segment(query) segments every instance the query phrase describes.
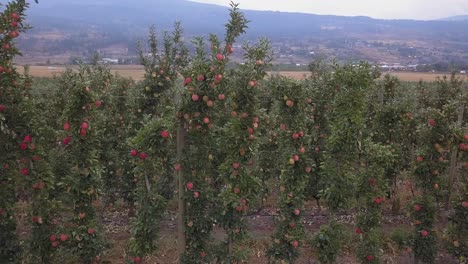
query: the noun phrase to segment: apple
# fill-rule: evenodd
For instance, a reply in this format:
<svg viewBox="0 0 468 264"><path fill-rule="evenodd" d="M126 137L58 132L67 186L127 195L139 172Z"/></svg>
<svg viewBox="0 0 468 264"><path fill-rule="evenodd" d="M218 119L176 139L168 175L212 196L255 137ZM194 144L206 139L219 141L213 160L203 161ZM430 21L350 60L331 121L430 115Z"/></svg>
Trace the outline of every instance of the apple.
<svg viewBox="0 0 468 264"><path fill-rule="evenodd" d="M231 54L235 51L234 50L233 47L229 44L226 45L226 49L230 55Z"/></svg>
<svg viewBox="0 0 468 264"><path fill-rule="evenodd" d="M244 209L243 208L241 205L237 205L239 206L236 206L235 210L236 208L236 211L240 212Z"/></svg>
<svg viewBox="0 0 468 264"><path fill-rule="evenodd" d="M0 104L0 112L5 112L6 110L6 106L4 104ZM0 68L0 74L2 72Z"/></svg>
<svg viewBox="0 0 468 264"><path fill-rule="evenodd" d="M422 206L418 204L417 203L414 207L415 211L420 211L422 208Z"/></svg>
<svg viewBox="0 0 468 264"><path fill-rule="evenodd" d="M203 120L203 123L208 124L210 123L210 119L207 117L206 116Z"/></svg>
<svg viewBox="0 0 468 264"><path fill-rule="evenodd" d="M439 185L437 184L438 183L434 184L434 190L438 190L439 189Z"/></svg>
<svg viewBox="0 0 468 264"><path fill-rule="evenodd" d="M25 143L21 143L20 145L20 149L22 150L26 150L28 147L29 146Z"/></svg>
<svg viewBox="0 0 468 264"><path fill-rule="evenodd" d="M298 139L300 137L298 133L295 133L292 135L293 139Z"/></svg>
<svg viewBox="0 0 468 264"><path fill-rule="evenodd" d="M305 133L302 131L301 131L298 133L300 137L304 137Z"/></svg>
<svg viewBox="0 0 468 264"><path fill-rule="evenodd" d="M380 197L376 197L374 200L375 205L376 204L380 204L381 202L381 198Z"/></svg>
<svg viewBox="0 0 468 264"><path fill-rule="evenodd" d="M312 170L313 169L309 166L307 166L305 170L307 172L305 173L310 173Z"/></svg>
<svg viewBox="0 0 468 264"><path fill-rule="evenodd" d="M297 207L294 211L294 215L299 216L301 212L299 208L298 210Z"/></svg>
<svg viewBox="0 0 468 264"><path fill-rule="evenodd" d="M98 108L102 105L102 101L98 100L95 101L95 106Z"/></svg>
<svg viewBox="0 0 468 264"><path fill-rule="evenodd" d="M32 136L30 135L26 135L24 138L23 142L28 143L32 142Z"/></svg>
<svg viewBox="0 0 468 264"><path fill-rule="evenodd" d="M70 130L71 127L69 123L67 121L65 124L64 122L63 129L66 131Z"/></svg>
<svg viewBox="0 0 468 264"><path fill-rule="evenodd" d="M238 169L240 166L240 164L236 162L232 164L232 166L234 169Z"/></svg>
<svg viewBox="0 0 468 264"><path fill-rule="evenodd" d="M199 101L199 95L195 94L191 94L193 95L191 97L192 101L197 102L195 101Z"/></svg>
<svg viewBox="0 0 468 264"><path fill-rule="evenodd" d="M286 125L284 124L280 124L280 129L282 130L286 130Z"/></svg>
<svg viewBox="0 0 468 264"><path fill-rule="evenodd" d="M362 230L359 228L357 228L355 232L357 233L355 234L359 234L358 235L362 233Z"/></svg>
<svg viewBox="0 0 468 264"><path fill-rule="evenodd" d="M250 80L252 81L249 81L248 85L251 87L255 87L257 84L258 83L254 80Z"/></svg>
<svg viewBox="0 0 468 264"><path fill-rule="evenodd" d="M206 104L208 107L212 107L214 105L213 101L209 100L206 102Z"/></svg>
<svg viewBox="0 0 468 264"><path fill-rule="evenodd" d="M463 201L462 203L462 207L466 209L468 208L468 201Z"/></svg>
<svg viewBox="0 0 468 264"><path fill-rule="evenodd" d="M216 84L219 84L222 80L223 77L222 74L216 74L215 79L214 80Z"/></svg>
<svg viewBox="0 0 468 264"><path fill-rule="evenodd" d="M57 236L54 234L49 237L50 242L53 242L57 240Z"/></svg>
<svg viewBox="0 0 468 264"><path fill-rule="evenodd" d="M144 152L141 152L139 156L140 159L145 160L146 159L148 155Z"/></svg>
<svg viewBox="0 0 468 264"><path fill-rule="evenodd" d="M293 243L291 243L294 248L295 246L295 248L299 246L299 242L295 240L293 241L291 242Z"/></svg>
<svg viewBox="0 0 468 264"><path fill-rule="evenodd" d="M372 261L376 258L372 255L369 255L365 258L370 262Z"/></svg>
<svg viewBox="0 0 468 264"><path fill-rule="evenodd" d="M17 31L13 31L11 32L7 35L11 38L15 38L19 36L19 32Z"/></svg>
<svg viewBox="0 0 468 264"><path fill-rule="evenodd" d="M21 172L22 175L27 176L29 174L29 170L26 168L22 168L20 172Z"/></svg>
<svg viewBox="0 0 468 264"><path fill-rule="evenodd" d="M295 161L299 161L299 159L300 159L298 155L293 155L293 160Z"/></svg>
<svg viewBox="0 0 468 264"><path fill-rule="evenodd" d="M87 85L87 87L85 87L85 91L86 93L90 93L90 89Z"/></svg>
<svg viewBox="0 0 468 264"><path fill-rule="evenodd" d="M235 194L239 194L240 192L240 188L236 187L233 189L233 190Z"/></svg>
<svg viewBox="0 0 468 264"><path fill-rule="evenodd" d="M166 138L170 137L169 136L169 132L167 130L163 130L161 133L161 137Z"/></svg>
<svg viewBox="0 0 468 264"><path fill-rule="evenodd" d="M55 241L51 243L51 245L53 248L57 248L59 246L59 242L57 241Z"/></svg>
<svg viewBox="0 0 468 264"><path fill-rule="evenodd" d="M243 198L242 200L241 198L241 202L244 206L245 205L247 204L247 200Z"/></svg>
<svg viewBox="0 0 468 264"><path fill-rule="evenodd" d="M71 137L67 137L62 140L63 145L68 145L70 143L71 139Z"/></svg>
<svg viewBox="0 0 468 264"><path fill-rule="evenodd" d="M467 150L467 145L463 143L462 142L459 146L460 150L465 151Z"/></svg>
<svg viewBox="0 0 468 264"><path fill-rule="evenodd" d="M80 219L84 219L86 217L86 213L82 212L80 214L79 212L79 217Z"/></svg>
<svg viewBox="0 0 468 264"><path fill-rule="evenodd" d="M289 227L294 228L296 227L296 223L293 221L292 220L289 224Z"/></svg>
<svg viewBox="0 0 468 264"><path fill-rule="evenodd" d="M421 233L422 236L425 237L429 235L429 232L426 230L422 230Z"/></svg>
<svg viewBox="0 0 468 264"><path fill-rule="evenodd" d="M247 130L249 134L253 134L254 132L254 130L252 128L248 127Z"/></svg>
<svg viewBox="0 0 468 264"><path fill-rule="evenodd" d="M305 149L306 148L302 147L300 148L299 149L300 154L301 153L305 153Z"/></svg>
<svg viewBox="0 0 468 264"><path fill-rule="evenodd" d="M95 229L93 228L89 228L88 230L88 234L93 235L95 233Z"/></svg>
<svg viewBox="0 0 468 264"><path fill-rule="evenodd" d="M82 136L86 136L87 134L87 133L86 129L81 128L80 131L80 135Z"/></svg>
<svg viewBox="0 0 468 264"><path fill-rule="evenodd" d="M238 115L236 111L232 111L231 113L231 117L237 117L237 115Z"/></svg>
<svg viewBox="0 0 468 264"><path fill-rule="evenodd" d="M174 167L175 171L179 171L181 169L181 165L179 164L175 164Z"/></svg>
<svg viewBox="0 0 468 264"><path fill-rule="evenodd" d="M2 48L5 50L9 50L11 48L10 44L6 43L2 45Z"/></svg>
<svg viewBox="0 0 468 264"><path fill-rule="evenodd" d="M200 193L196 191L196 192L193 193L193 197L196 199L199 197Z"/></svg>
<svg viewBox="0 0 468 264"><path fill-rule="evenodd" d="M436 121L433 119L429 119L428 121L428 125L432 127L435 127L436 125Z"/></svg>
<svg viewBox="0 0 468 264"><path fill-rule="evenodd" d="M262 65L265 63L261 60L257 60L256 63L256 65Z"/></svg>
<svg viewBox="0 0 468 264"><path fill-rule="evenodd" d="M141 258L139 257L135 257L134 260L135 263L141 263Z"/></svg>
<svg viewBox="0 0 468 264"><path fill-rule="evenodd" d="M19 20L20 17L19 16L16 12L14 12L10 14L10 18L14 21L15 21Z"/></svg>
<svg viewBox="0 0 468 264"><path fill-rule="evenodd" d="M203 250L201 253L200 251L200 257L204 258L205 256L206 258L206 254Z"/></svg>
<svg viewBox="0 0 468 264"><path fill-rule="evenodd" d="M80 127L83 129L87 129L89 126L87 122L83 122Z"/></svg>
<svg viewBox="0 0 468 264"><path fill-rule="evenodd" d="M68 240L68 236L65 234L61 234L60 236L60 240L63 242L67 241Z"/></svg>
<svg viewBox="0 0 468 264"><path fill-rule="evenodd" d="M36 155L35 154L32 158L33 161L39 161L40 159L40 157Z"/></svg>
<svg viewBox="0 0 468 264"><path fill-rule="evenodd" d="M214 66L210 66L210 72L212 72L216 70L216 67Z"/></svg>
<svg viewBox="0 0 468 264"><path fill-rule="evenodd" d="M292 158L291 159L290 158L288 162L290 165L294 165L295 164L295 160Z"/></svg>
<svg viewBox="0 0 468 264"><path fill-rule="evenodd" d="M187 85L192 83L192 78L190 77L186 77L184 81L184 85Z"/></svg>
<svg viewBox="0 0 468 264"><path fill-rule="evenodd" d="M376 181L377 180L373 177L372 176L369 180L369 185L374 186Z"/></svg>
<svg viewBox="0 0 468 264"><path fill-rule="evenodd" d="M422 162L424 160L422 156L420 154L417 158L418 163L419 162Z"/></svg>
<svg viewBox="0 0 468 264"><path fill-rule="evenodd" d="M217 54L216 57L216 59L220 61L224 60L224 55L222 54Z"/></svg>
<svg viewBox="0 0 468 264"><path fill-rule="evenodd" d="M188 182L186 185L186 186L188 190L192 190L194 186L195 185L191 182Z"/></svg>
<svg viewBox="0 0 468 264"><path fill-rule="evenodd" d="M218 97L219 100L224 100L225 99L225 95L223 94L219 94Z"/></svg>
<svg viewBox="0 0 468 264"><path fill-rule="evenodd" d="M205 78L203 74L199 74L197 77L197 79L200 83L201 82L205 80Z"/></svg>
<svg viewBox="0 0 468 264"><path fill-rule="evenodd" d="M288 100L287 99L286 104L288 107L293 107L294 105L294 101L290 100Z"/></svg>

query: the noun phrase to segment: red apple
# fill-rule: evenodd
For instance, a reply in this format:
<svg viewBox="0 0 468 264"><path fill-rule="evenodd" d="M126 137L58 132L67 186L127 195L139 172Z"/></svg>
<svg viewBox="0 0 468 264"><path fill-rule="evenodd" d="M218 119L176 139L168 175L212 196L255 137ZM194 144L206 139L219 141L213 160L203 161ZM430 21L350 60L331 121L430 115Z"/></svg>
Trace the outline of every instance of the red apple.
<svg viewBox="0 0 468 264"><path fill-rule="evenodd" d="M29 174L29 170L26 168L22 168L20 172L21 172L22 175L27 176Z"/></svg>
<svg viewBox="0 0 468 264"><path fill-rule="evenodd" d="M86 213L82 212L80 214L79 212L79 217L80 219L84 219L86 217Z"/></svg>
<svg viewBox="0 0 468 264"><path fill-rule="evenodd" d="M244 209L243 208L240 204L239 206L236 206L235 210L236 208L236 211L240 212Z"/></svg>
<svg viewBox="0 0 468 264"><path fill-rule="evenodd" d="M370 262L372 261L376 258L372 255L369 255L365 258Z"/></svg>
<svg viewBox="0 0 468 264"><path fill-rule="evenodd" d="M17 31L12 31L7 35L11 38L15 38L19 36L19 32Z"/></svg>
<svg viewBox="0 0 468 264"><path fill-rule="evenodd" d="M98 108L102 105L102 101L98 100L95 101L95 106Z"/></svg>
<svg viewBox="0 0 468 264"><path fill-rule="evenodd" d="M145 160L148 156L145 152L141 152L139 156L140 159Z"/></svg>
<svg viewBox="0 0 468 264"><path fill-rule="evenodd" d="M233 190L235 194L239 194L241 192L240 189L241 188L235 187Z"/></svg>
<svg viewBox="0 0 468 264"><path fill-rule="evenodd" d="M299 162L299 158L300 159L298 155L293 155L293 160L297 162L298 160Z"/></svg>
<svg viewBox="0 0 468 264"><path fill-rule="evenodd" d="M295 240L291 242L292 246L296 248L299 246L299 242Z"/></svg>
<svg viewBox="0 0 468 264"><path fill-rule="evenodd" d="M193 99L191 100L195 102L199 100L199 96L196 94L194 94L190 97Z"/></svg>
<svg viewBox="0 0 468 264"><path fill-rule="evenodd" d="M6 106L4 104L0 104L0 112L5 112L6 110ZM2 72L0 68L0 74Z"/></svg>
<svg viewBox="0 0 468 264"><path fill-rule="evenodd" d="M459 146L460 150L462 151L466 151L467 149L467 145L463 143L462 142Z"/></svg>
<svg viewBox="0 0 468 264"><path fill-rule="evenodd" d="M63 242L67 241L68 240L68 236L65 234L61 234L60 236L60 240Z"/></svg>
<svg viewBox="0 0 468 264"><path fill-rule="evenodd" d="M254 130L252 128L248 127L247 130L249 134L253 134L254 132Z"/></svg>
<svg viewBox="0 0 468 264"><path fill-rule="evenodd" d="M424 160L422 156L420 154L417 158L418 163L419 162L422 162Z"/></svg>
<svg viewBox="0 0 468 264"><path fill-rule="evenodd" d="M377 180L373 177L372 176L369 180L369 185L374 186L376 181Z"/></svg>
<svg viewBox="0 0 468 264"><path fill-rule="evenodd" d="M63 145L68 145L70 143L71 139L71 137L67 137L62 140Z"/></svg>
<svg viewBox="0 0 468 264"><path fill-rule="evenodd" d="M305 149L306 148L302 147L300 148L299 149L300 154L301 153L305 153Z"/></svg>
<svg viewBox="0 0 468 264"><path fill-rule="evenodd" d="M463 201L462 203L462 207L466 209L467 207L468 209L468 201Z"/></svg>
<svg viewBox="0 0 468 264"><path fill-rule="evenodd" d="M218 97L219 100L224 100L225 99L225 95L223 94L219 94Z"/></svg>
<svg viewBox="0 0 468 264"><path fill-rule="evenodd" d="M203 74L199 74L197 77L197 79L200 83L201 82L205 80L205 78Z"/></svg>
<svg viewBox="0 0 468 264"><path fill-rule="evenodd" d="M28 147L27 143L21 143L20 146L21 151L22 150L26 150Z"/></svg>
<svg viewBox="0 0 468 264"><path fill-rule="evenodd" d="M294 215L299 216L301 212L299 208L298 210L297 207L294 211Z"/></svg>
<svg viewBox="0 0 468 264"><path fill-rule="evenodd" d="M222 74L218 74L216 75L214 80L215 84L219 84L222 80L223 77Z"/></svg>
<svg viewBox="0 0 468 264"><path fill-rule="evenodd" d="M57 241L55 241L51 243L51 245L53 248L57 248L59 246L59 242Z"/></svg>
<svg viewBox="0 0 468 264"><path fill-rule="evenodd" d="M292 135L293 139L298 139L300 137L298 133L295 133Z"/></svg>
<svg viewBox="0 0 468 264"><path fill-rule="evenodd" d="M166 130L165 130L161 132L161 137L165 138L169 137L169 132Z"/></svg>
<svg viewBox="0 0 468 264"><path fill-rule="evenodd" d="M421 236L425 237L429 235L429 232L425 230L422 230L421 232Z"/></svg>
<svg viewBox="0 0 468 264"><path fill-rule="evenodd" d="M6 43L2 45L2 48L5 50L9 50L11 48L10 44Z"/></svg>
<svg viewBox="0 0 468 264"><path fill-rule="evenodd" d="M141 258L139 257L135 257L134 260L135 263L141 263Z"/></svg>
<svg viewBox="0 0 468 264"><path fill-rule="evenodd" d="M196 199L199 197L200 193L196 191L196 192L193 193L193 197Z"/></svg>
<svg viewBox="0 0 468 264"><path fill-rule="evenodd" d="M80 127L83 129L87 129L89 126L87 122L83 122Z"/></svg>
<svg viewBox="0 0 468 264"><path fill-rule="evenodd" d="M307 172L305 173L310 173L312 170L313 169L309 166L307 166L305 170Z"/></svg>
<svg viewBox="0 0 468 264"><path fill-rule="evenodd" d="M436 125L436 121L433 119L429 119L428 121L428 125L432 127L435 127Z"/></svg>
<svg viewBox="0 0 468 264"><path fill-rule="evenodd" d="M359 228L357 228L355 232L357 233L355 234L361 234L362 232L363 231Z"/></svg>
<svg viewBox="0 0 468 264"><path fill-rule="evenodd" d="M88 234L93 235L95 233L95 229L93 228L89 228L88 230Z"/></svg>
<svg viewBox="0 0 468 264"><path fill-rule="evenodd" d="M214 104L214 102L210 100L209 99L206 103L206 104L208 107L212 107Z"/></svg>
<svg viewBox="0 0 468 264"><path fill-rule="evenodd" d="M417 203L414 207L415 211L420 211L422 208L422 206L418 204Z"/></svg>
<svg viewBox="0 0 468 264"><path fill-rule="evenodd" d="M206 116L203 120L203 123L208 124L210 123L210 119L207 117Z"/></svg>
<svg viewBox="0 0 468 264"><path fill-rule="evenodd" d="M49 237L50 242L53 242L57 240L57 236L54 234Z"/></svg>
<svg viewBox="0 0 468 264"><path fill-rule="evenodd" d="M30 135L26 135L24 138L23 142L28 143L32 142L32 136Z"/></svg>
<svg viewBox="0 0 468 264"><path fill-rule="evenodd" d="M234 169L238 169L240 166L240 164L236 162L232 164L232 166Z"/></svg>
<svg viewBox="0 0 468 264"><path fill-rule="evenodd" d="M231 117L237 117L237 115L238 115L236 111L232 111L231 113Z"/></svg>
<svg viewBox="0 0 468 264"><path fill-rule="evenodd" d="M179 164L175 164L174 168L175 168L176 171L179 171L181 169L181 165Z"/></svg>
<svg viewBox="0 0 468 264"><path fill-rule="evenodd" d="M220 61L223 60L224 60L224 55L222 54L217 54L216 57L216 59Z"/></svg>
<svg viewBox="0 0 468 264"><path fill-rule="evenodd" d="M187 85L192 83L192 78L190 77L186 77L184 81L184 85Z"/></svg>
<svg viewBox="0 0 468 264"><path fill-rule="evenodd" d="M226 45L226 49L230 55L231 54L235 51L234 50L233 47L229 44Z"/></svg>
<svg viewBox="0 0 468 264"><path fill-rule="evenodd" d="M244 206L245 205L247 204L247 200L243 198L242 200L241 198L241 202Z"/></svg>
<svg viewBox="0 0 468 264"><path fill-rule="evenodd" d="M294 101L290 100L288 100L287 99L286 104L288 107L293 107L294 105Z"/></svg>
<svg viewBox="0 0 468 264"><path fill-rule="evenodd" d="M206 254L203 250L201 253L200 251L200 257L204 258L205 256L206 258Z"/></svg>
<svg viewBox="0 0 468 264"><path fill-rule="evenodd" d="M468 141L468 134L465 134L463 137L465 141Z"/></svg>
<svg viewBox="0 0 468 264"><path fill-rule="evenodd" d="M65 124L64 122L63 129L66 131L70 130L71 127L69 123L66 122Z"/></svg>
<svg viewBox="0 0 468 264"><path fill-rule="evenodd" d="M379 204L381 203L381 198L380 197L376 197L374 200L374 203Z"/></svg>
<svg viewBox="0 0 468 264"><path fill-rule="evenodd" d="M139 154L138 153L136 149L132 149L131 152L131 156L135 157Z"/></svg>
<svg viewBox="0 0 468 264"><path fill-rule="evenodd" d="M85 92L88 93L90 93L90 89L87 85L85 88Z"/></svg>
<svg viewBox="0 0 468 264"><path fill-rule="evenodd" d="M19 16L16 12L14 12L10 14L10 18L14 21L15 21L19 20L20 17Z"/></svg>
<svg viewBox="0 0 468 264"><path fill-rule="evenodd" d="M286 130L286 125L284 124L280 124L280 129L282 130Z"/></svg>
<svg viewBox="0 0 468 264"><path fill-rule="evenodd" d="M10 24L10 26L14 28L18 27L18 22L16 21L12 21Z"/></svg>
<svg viewBox="0 0 468 264"><path fill-rule="evenodd" d="M248 85L251 87L255 87L257 84L258 83L254 80L250 80L252 81L249 81Z"/></svg>
<svg viewBox="0 0 468 264"><path fill-rule="evenodd" d="M195 185L191 182L188 182L186 185L186 186L188 190L192 190L194 186Z"/></svg>
<svg viewBox="0 0 468 264"><path fill-rule="evenodd" d="M33 161L39 161L40 159L40 157L36 155L35 154L32 158Z"/></svg>
<svg viewBox="0 0 468 264"><path fill-rule="evenodd" d="M80 135L82 136L86 136L87 134L87 133L86 129L82 128L80 130Z"/></svg>

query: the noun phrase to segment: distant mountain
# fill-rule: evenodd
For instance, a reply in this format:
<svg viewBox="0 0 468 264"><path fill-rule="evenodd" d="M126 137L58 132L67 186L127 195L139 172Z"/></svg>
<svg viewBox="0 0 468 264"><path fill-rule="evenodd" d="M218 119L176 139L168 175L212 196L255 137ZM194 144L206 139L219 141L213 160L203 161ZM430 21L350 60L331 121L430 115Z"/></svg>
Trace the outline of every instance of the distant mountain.
<svg viewBox="0 0 468 264"><path fill-rule="evenodd" d="M468 35L465 31L468 27L468 20L457 19L430 21L406 20L385 20L366 17L352 17L281 12L244 10L246 16L251 22L243 39L257 39L265 36L277 44L275 49L285 60L292 63L298 61L287 58L302 56L303 61L310 60L309 55L314 54L332 55L343 59L363 59L375 61L383 61L417 63L423 63L439 58L449 61L453 59L468 61ZM191 38L195 35L219 34L224 32L224 26L228 18L228 8L222 6L179 0L44 0L37 4L32 4L28 12L28 19L34 29L29 32L28 39L22 42L24 50L40 53L61 53L85 54L97 49L104 49L108 47L127 47L131 54L136 39L146 35L149 26L154 24L158 30L171 30L174 21L181 21L187 37Z"/></svg>
<svg viewBox="0 0 468 264"><path fill-rule="evenodd" d="M439 20L448 21L467 21L468 19L468 15L462 15L458 16L454 16L441 19Z"/></svg>

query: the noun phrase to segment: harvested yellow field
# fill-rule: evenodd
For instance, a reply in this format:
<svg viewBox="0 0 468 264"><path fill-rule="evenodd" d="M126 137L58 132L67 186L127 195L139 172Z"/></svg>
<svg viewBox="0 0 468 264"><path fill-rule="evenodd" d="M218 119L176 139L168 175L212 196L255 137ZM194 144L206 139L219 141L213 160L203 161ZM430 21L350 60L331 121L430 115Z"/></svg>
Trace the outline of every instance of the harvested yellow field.
<svg viewBox="0 0 468 264"><path fill-rule="evenodd" d="M143 79L144 75L144 70L142 66L138 65L116 65L110 67L112 72L120 75L121 76L131 78L138 81ZM445 75L450 75L447 73L429 73L407 72L390 72L390 74L397 77L403 81L434 81L438 77ZM58 74L65 71L66 67L62 66L30 66L30 75L37 77L52 77L54 74ZM280 71L276 72L270 72L270 74L280 74L280 75L296 79L304 79L308 77L310 73L306 71ZM17 67L22 70L21 66ZM386 74L384 71L383 75Z"/></svg>

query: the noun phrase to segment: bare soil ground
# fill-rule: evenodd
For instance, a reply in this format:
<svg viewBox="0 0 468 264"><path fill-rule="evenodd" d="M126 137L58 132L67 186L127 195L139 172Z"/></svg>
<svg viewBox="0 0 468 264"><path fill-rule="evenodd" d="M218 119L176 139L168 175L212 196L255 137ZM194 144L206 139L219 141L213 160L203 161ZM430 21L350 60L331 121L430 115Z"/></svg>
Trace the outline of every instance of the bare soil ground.
<svg viewBox="0 0 468 264"><path fill-rule="evenodd" d="M388 73L399 78L403 81L434 81L438 77L445 75L450 75L447 73L429 73L407 72L390 72ZM142 66L138 65L111 65L111 71L125 77L133 78L135 80L142 80L144 76L144 70ZM30 66L30 75L37 77L51 77L55 74L58 74L62 72L66 69L64 66ZM309 76L309 72L305 71L281 71L277 72L270 72L270 74L278 74L289 77L297 79L304 79ZM21 70L23 68L17 67Z"/></svg>

